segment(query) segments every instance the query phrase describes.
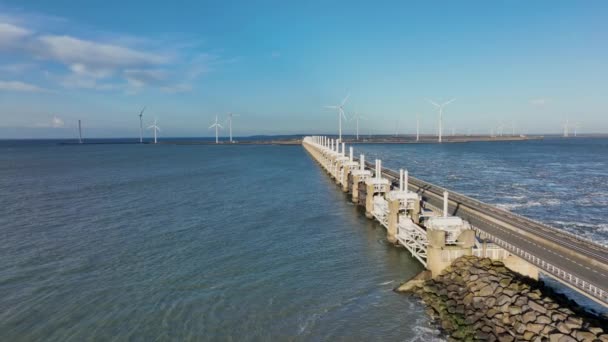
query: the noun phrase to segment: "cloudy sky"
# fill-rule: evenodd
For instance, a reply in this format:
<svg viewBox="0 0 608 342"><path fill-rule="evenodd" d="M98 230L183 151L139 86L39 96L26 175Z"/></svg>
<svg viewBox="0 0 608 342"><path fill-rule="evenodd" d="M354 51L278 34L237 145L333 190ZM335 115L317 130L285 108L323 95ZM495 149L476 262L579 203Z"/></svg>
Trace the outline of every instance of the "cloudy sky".
<svg viewBox="0 0 608 342"><path fill-rule="evenodd" d="M88 136L109 137L138 136L138 112L146 105L144 117L146 124L157 117L164 136L208 136L214 133L207 128L218 114L223 121L228 112L238 113L234 125L235 135L306 133L334 133L337 129L337 116L323 106L335 104L348 94L347 112L360 111L368 120L361 122L362 131L375 133L414 132L416 114L420 114L422 131L431 133L436 131L437 114L425 98L441 101L457 98L445 111L445 130L484 132L501 125L529 132L557 133L565 120L578 123L581 132L608 132L608 107L605 100L608 93L608 4L604 1L468 1L370 2L363 4L335 1L286 2L282 1L205 2L199 1L162 2L156 1L50 1L0 1L0 138L74 137L78 118L82 120ZM353 121L346 123L345 131L353 131Z"/></svg>

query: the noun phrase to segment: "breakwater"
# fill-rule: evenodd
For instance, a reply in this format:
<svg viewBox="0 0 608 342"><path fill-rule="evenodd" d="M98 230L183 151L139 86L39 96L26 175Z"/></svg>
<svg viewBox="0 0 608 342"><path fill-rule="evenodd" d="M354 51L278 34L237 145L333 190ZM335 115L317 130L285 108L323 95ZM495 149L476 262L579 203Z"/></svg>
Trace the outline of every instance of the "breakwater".
<svg viewBox="0 0 608 342"><path fill-rule="evenodd" d="M352 146L347 157L345 143L322 137L306 137L303 142L304 147L345 192L350 193L352 201L365 208L366 217L376 220L386 228L387 241L404 247L427 269L426 274L433 279L427 282L417 279L403 287L421 288L420 294L431 304L432 314L441 318L441 325L454 339L512 341L517 340L588 341L605 340L608 336L601 327L606 325L605 321L581 310L567 300L558 301L543 292L543 285L537 281L540 272L551 277L601 303L605 303L607 296L602 270L608 267L607 251L605 247L556 230L550 227L459 194L450 195L446 189L409 176L408 170L383 170L381 160L376 159L374 165L365 162L364 154L355 160ZM467 263L476 263L463 272L459 273L453 270L471 265ZM445 289L438 289L437 283L445 283ZM462 299L448 297L449 290L452 296L462 295ZM582 317L592 317L590 321L584 321ZM582 278L593 280L593 284Z"/></svg>
<svg viewBox="0 0 608 342"><path fill-rule="evenodd" d="M364 161L363 154L356 162L353 156L353 147L349 148L349 158L345 152L345 144L325 137L316 136L303 138L303 146L336 181L343 191L351 194L353 202L365 207L366 217L375 219L387 229L387 240L402 245L435 276L460 256L473 255L502 260L513 270L536 279L542 272L603 305L608 305L608 274L608 248L572 234L567 234L554 228L460 194L449 194L447 189L409 176L408 170L382 170L381 160L376 159L374 168Z"/></svg>
<svg viewBox="0 0 608 342"><path fill-rule="evenodd" d="M505 342L518 341L556 341L560 342L577 341L608 341L608 333L604 330L608 325L608 319L577 312L565 298L546 293L542 283L523 277L507 268L502 262L473 256L465 256L456 260L438 276L429 280L414 280L402 285L397 291L413 293L421 298L428 307L428 312L452 338L460 340L480 340Z"/></svg>

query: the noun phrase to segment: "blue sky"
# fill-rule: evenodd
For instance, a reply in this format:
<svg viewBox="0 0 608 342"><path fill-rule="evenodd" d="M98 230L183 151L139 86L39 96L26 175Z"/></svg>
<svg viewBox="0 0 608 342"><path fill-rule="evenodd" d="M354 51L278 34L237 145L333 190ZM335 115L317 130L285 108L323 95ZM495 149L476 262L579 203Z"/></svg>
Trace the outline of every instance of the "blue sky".
<svg viewBox="0 0 608 342"><path fill-rule="evenodd" d="M425 98L441 101L456 98L445 110L445 131L488 133L492 127L515 125L518 131L551 133L560 132L563 121L579 122L581 132L608 132L607 86L608 72L608 3L604 1L472 1L366 2L312 1L304 3L289 1L160 2L156 1L0 1L0 138L74 137L77 119L82 119L87 135L101 137L138 136L138 111L146 105L145 123L157 117L164 136L210 136L214 132L207 129L217 113L223 119L229 111L240 114L234 121L234 135L337 132L336 114L322 107L337 103L349 92L348 113L356 109L368 118L360 123L362 133L414 133L416 113L420 115L422 132L436 132L437 113ZM353 132L353 121L345 123L345 132Z"/></svg>

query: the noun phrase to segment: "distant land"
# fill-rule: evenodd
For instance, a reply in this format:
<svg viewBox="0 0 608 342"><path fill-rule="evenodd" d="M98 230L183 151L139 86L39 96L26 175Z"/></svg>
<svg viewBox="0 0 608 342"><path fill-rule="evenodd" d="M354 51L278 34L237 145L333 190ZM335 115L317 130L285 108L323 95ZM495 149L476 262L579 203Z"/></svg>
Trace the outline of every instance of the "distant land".
<svg viewBox="0 0 608 342"><path fill-rule="evenodd" d="M540 139L569 139L592 138L608 138L608 134L580 134L576 137L565 137L555 134L548 134L544 135L535 134L531 135L505 135L501 136L475 135L465 135L443 136L443 143L491 142L542 140ZM364 135L360 135L358 141L354 135L343 135L343 142L350 144L433 144L438 143L436 135L420 135L418 142L416 136L411 135ZM302 138L311 134L295 134L293 135L258 135L243 137L234 137L233 142L229 142L228 137L221 137L217 145L301 145ZM216 145L215 138L209 137L163 137L158 140L159 145ZM139 138L128 137L130 138L85 138L82 144L87 145L110 144L139 144ZM29 141L33 143L52 143L64 145L80 145L77 139L0 139L0 141ZM153 144L152 138L147 137L142 144ZM330 138L337 139L337 135L325 135Z"/></svg>

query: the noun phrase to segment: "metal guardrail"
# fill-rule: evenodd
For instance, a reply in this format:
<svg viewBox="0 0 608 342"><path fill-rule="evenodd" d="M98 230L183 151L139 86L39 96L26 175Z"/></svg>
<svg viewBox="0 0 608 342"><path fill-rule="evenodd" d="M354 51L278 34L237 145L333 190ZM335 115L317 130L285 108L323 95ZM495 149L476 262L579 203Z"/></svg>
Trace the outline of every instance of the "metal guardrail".
<svg viewBox="0 0 608 342"><path fill-rule="evenodd" d="M473 226L473 228L485 237L489 238L493 242L512 253L530 262L546 272L568 283L578 289L580 289L591 296L596 298L604 302L608 303L608 293L592 283L587 282L552 264L497 237L482 230L481 228Z"/></svg>

